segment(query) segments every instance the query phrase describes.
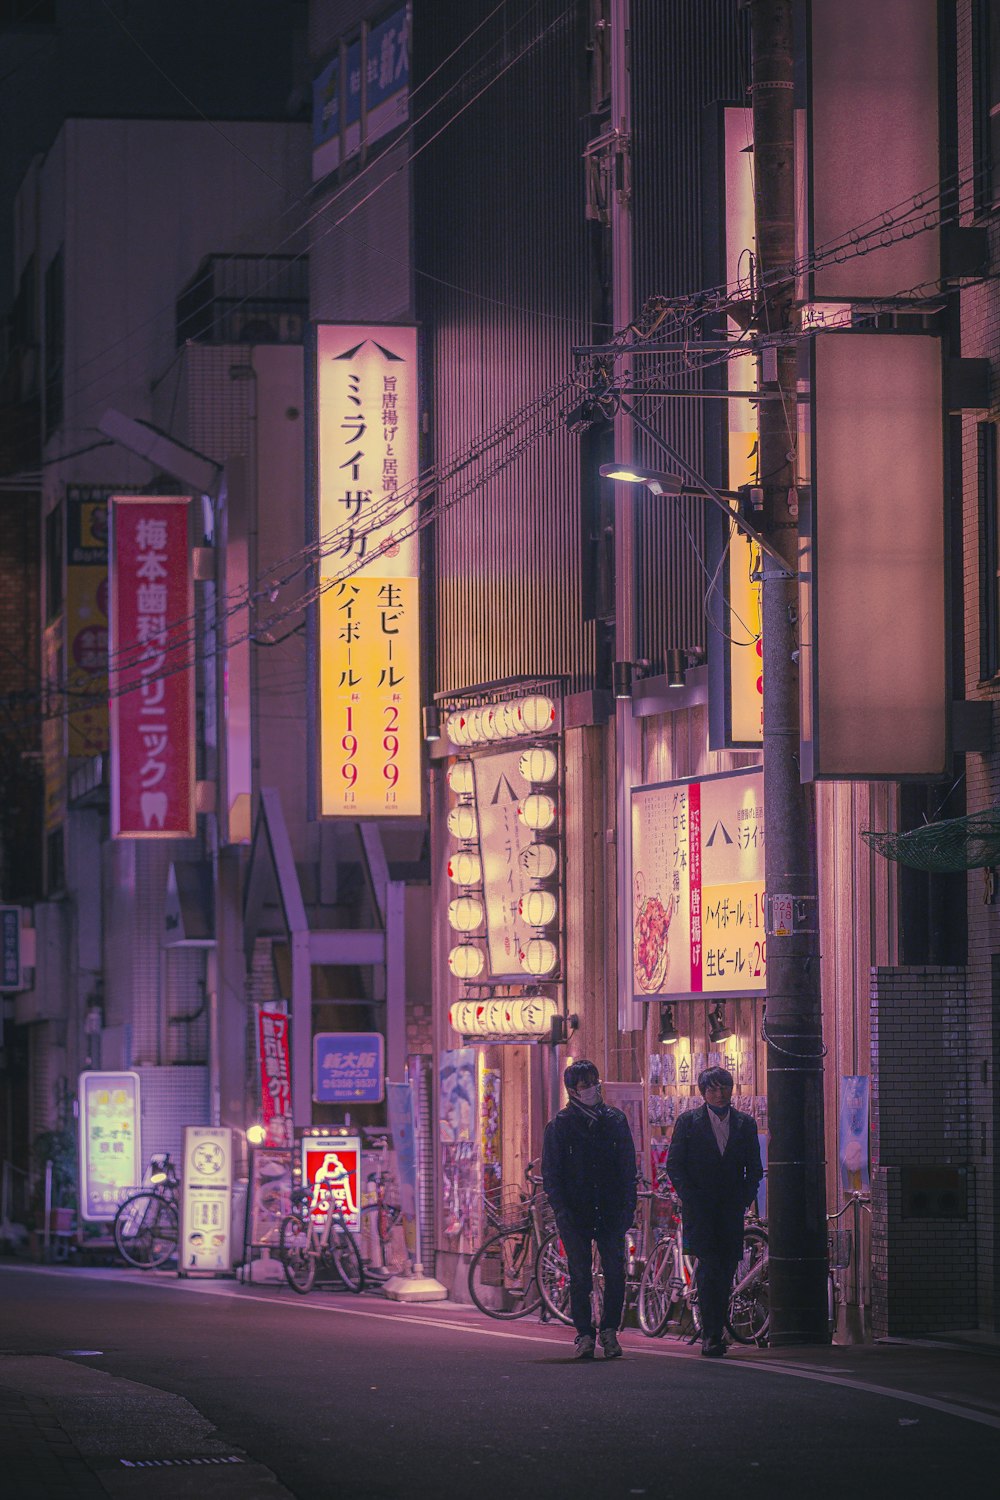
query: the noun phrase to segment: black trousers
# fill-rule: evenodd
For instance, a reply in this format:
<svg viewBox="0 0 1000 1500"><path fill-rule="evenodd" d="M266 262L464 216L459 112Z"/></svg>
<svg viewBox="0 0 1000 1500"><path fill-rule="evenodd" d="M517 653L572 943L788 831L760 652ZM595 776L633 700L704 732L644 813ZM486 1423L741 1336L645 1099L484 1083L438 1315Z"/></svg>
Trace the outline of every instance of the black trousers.
<svg viewBox="0 0 1000 1500"><path fill-rule="evenodd" d="M593 1284L592 1265L592 1244L596 1242L604 1277L604 1294L600 1328L617 1331L621 1323L625 1291L625 1233L602 1230L591 1236L580 1235L571 1225L561 1224L559 1230L569 1267L570 1283L570 1313L577 1334L595 1334L591 1297Z"/></svg>
<svg viewBox="0 0 1000 1500"><path fill-rule="evenodd" d="M728 1309L729 1298L739 1258L719 1252L709 1252L697 1258L695 1274L703 1338L714 1341L722 1340L724 1323Z"/></svg>

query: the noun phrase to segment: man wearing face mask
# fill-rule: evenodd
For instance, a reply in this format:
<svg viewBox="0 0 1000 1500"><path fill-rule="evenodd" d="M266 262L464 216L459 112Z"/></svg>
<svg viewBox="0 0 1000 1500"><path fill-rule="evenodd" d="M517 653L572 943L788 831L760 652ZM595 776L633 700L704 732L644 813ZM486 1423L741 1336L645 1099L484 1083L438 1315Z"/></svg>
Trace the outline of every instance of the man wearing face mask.
<svg viewBox="0 0 1000 1500"><path fill-rule="evenodd" d="M667 1173L682 1202L684 1250L698 1258L695 1272L702 1326L702 1357L722 1357L725 1352L723 1330L734 1274L742 1253L745 1212L755 1198L763 1174L757 1128L753 1118L730 1107L734 1078L725 1068L715 1067L701 1071L697 1083L705 1103L702 1108L682 1113L674 1128L667 1159Z"/></svg>
<svg viewBox="0 0 1000 1500"><path fill-rule="evenodd" d="M637 1194L635 1148L626 1115L602 1102L600 1074L595 1064L583 1058L567 1067L564 1076L569 1102L546 1127L543 1141L542 1172L544 1187L553 1210L569 1265L571 1317L576 1330L575 1357L592 1361L598 1340L606 1360L623 1354L616 1334L621 1321L625 1289L625 1236L635 1214ZM596 1241L605 1281L600 1330L595 1327L592 1306L592 1244Z"/></svg>

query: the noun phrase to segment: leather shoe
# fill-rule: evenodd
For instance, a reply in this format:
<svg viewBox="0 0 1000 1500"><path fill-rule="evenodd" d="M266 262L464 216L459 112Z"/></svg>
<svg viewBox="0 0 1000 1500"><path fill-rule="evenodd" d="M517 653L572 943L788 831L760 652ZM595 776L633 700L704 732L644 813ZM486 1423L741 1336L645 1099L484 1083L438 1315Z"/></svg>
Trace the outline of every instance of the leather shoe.
<svg viewBox="0 0 1000 1500"><path fill-rule="evenodd" d="M722 1358L725 1354L725 1343L720 1339L711 1339L705 1338L702 1343L701 1356L708 1358Z"/></svg>

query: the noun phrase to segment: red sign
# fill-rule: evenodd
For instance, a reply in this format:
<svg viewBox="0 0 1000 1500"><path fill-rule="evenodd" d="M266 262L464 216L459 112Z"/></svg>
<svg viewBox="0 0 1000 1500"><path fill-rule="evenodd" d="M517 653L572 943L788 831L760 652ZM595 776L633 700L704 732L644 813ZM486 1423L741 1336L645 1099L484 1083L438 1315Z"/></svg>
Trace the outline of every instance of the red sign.
<svg viewBox="0 0 1000 1500"><path fill-rule="evenodd" d="M188 547L188 497L114 496L111 500L111 665L112 834L117 837L173 837L195 835L194 696L194 648L193 586Z"/></svg>
<svg viewBox="0 0 1000 1500"><path fill-rule="evenodd" d="M291 1146L293 1142L293 1130L290 1079L289 1048L289 1021L287 1015L261 1010L259 1017L259 1040L262 1088L262 1123L267 1131L267 1144L271 1146Z"/></svg>
<svg viewBox="0 0 1000 1500"><path fill-rule="evenodd" d="M314 1211L317 1219L323 1219L331 1202L337 1207L352 1231L360 1229L360 1139L356 1136L323 1136L308 1135L302 1137L302 1186L317 1186L320 1190L316 1197Z"/></svg>

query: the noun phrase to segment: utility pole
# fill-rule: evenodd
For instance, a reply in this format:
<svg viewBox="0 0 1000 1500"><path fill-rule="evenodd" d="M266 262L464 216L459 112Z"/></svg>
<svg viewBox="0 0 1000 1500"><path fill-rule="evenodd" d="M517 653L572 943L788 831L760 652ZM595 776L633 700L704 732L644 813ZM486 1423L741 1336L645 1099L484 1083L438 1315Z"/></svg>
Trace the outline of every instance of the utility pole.
<svg viewBox="0 0 1000 1500"><path fill-rule="evenodd" d="M770 1340L775 1346L827 1342L827 1228L825 1209L822 1031L814 806L812 788L799 782L798 586L798 511L794 454L796 431L796 348L780 346L762 356L762 385L781 392L782 400L759 402L758 472L764 500L761 534L787 562L787 572L762 553L763 741L765 829L765 881L768 901L766 1037L767 1043ZM792 0L750 0L757 270L756 328L763 337L795 327L794 286L790 279L773 280L780 268L791 266L795 255L794 113Z"/></svg>

